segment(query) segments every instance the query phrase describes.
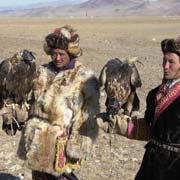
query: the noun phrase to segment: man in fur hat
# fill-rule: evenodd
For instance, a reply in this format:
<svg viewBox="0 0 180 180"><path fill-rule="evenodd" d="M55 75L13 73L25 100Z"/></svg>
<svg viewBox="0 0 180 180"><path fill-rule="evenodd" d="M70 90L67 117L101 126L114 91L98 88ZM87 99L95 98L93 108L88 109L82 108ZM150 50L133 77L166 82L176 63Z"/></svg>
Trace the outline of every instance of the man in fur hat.
<svg viewBox="0 0 180 180"><path fill-rule="evenodd" d="M73 174L73 171L81 166L83 161L91 151L93 143L97 135L98 129L94 117L99 111L99 91L98 82L94 74L94 72L84 67L77 59L83 52L79 46L79 36L71 26L64 26L54 30L54 32L46 36L44 45L44 49L47 54L51 56L52 61L40 67L37 78L34 81L34 85L32 95L32 102L29 119L22 134L19 146L18 154L21 159L24 159L28 167L32 170L32 180L75 180L79 179Z"/></svg>
<svg viewBox="0 0 180 180"><path fill-rule="evenodd" d="M161 42L161 46L163 54L163 60L162 64L163 70L163 77L162 84L150 91L147 97L147 108L145 112L145 117L140 119L136 118L129 117L122 114L114 117L111 122L107 124L107 119L104 123L101 118L97 119L99 126L105 128L103 129L110 132L110 127L114 126L112 124L116 123L115 127L116 133L123 135L129 138L140 140L149 140L145 147L146 151L140 168L134 180L176 180L180 179L180 37L176 39L166 39Z"/></svg>

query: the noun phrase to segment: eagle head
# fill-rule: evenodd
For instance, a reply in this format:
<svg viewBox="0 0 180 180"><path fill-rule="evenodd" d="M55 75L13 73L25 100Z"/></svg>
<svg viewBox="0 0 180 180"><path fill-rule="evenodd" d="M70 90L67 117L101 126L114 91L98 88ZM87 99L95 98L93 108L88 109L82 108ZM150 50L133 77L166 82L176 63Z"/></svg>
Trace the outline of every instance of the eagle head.
<svg viewBox="0 0 180 180"><path fill-rule="evenodd" d="M27 64L31 64L35 62L36 58L36 54L33 52L25 49L23 50L22 50L13 55L14 56L10 58L10 61L13 66L15 66L19 63L22 63L23 62Z"/></svg>
<svg viewBox="0 0 180 180"><path fill-rule="evenodd" d="M35 53L31 51L29 51L25 49L21 51L20 50L20 55L22 59L25 63L29 64L35 61L36 57Z"/></svg>

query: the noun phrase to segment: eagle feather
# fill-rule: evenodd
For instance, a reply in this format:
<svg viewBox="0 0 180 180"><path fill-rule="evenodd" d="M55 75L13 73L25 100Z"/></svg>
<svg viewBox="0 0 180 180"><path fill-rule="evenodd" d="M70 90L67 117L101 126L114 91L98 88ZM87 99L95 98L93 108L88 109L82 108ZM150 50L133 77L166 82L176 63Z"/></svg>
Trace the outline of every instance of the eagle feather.
<svg viewBox="0 0 180 180"><path fill-rule="evenodd" d="M13 57L3 60L0 65L0 86L1 90L0 92L0 96L1 108L5 100L8 101L12 103L21 104L25 103L27 100L28 94L30 91L32 87L32 83L34 78L35 78L36 72L36 66L35 57L34 53L31 52L27 50L23 50L15 54Z"/></svg>
<svg viewBox="0 0 180 180"><path fill-rule="evenodd" d="M0 108L2 112L9 112L4 114L3 113L2 119L3 117L3 129L7 132L5 133L9 134L13 135L19 127L17 123L25 121L27 117L28 100L29 94L31 90L33 85L33 81L36 76L36 58L35 54L31 51L25 49L18 52L11 57L3 60L0 63L0 90L1 88L0 95Z"/></svg>
<svg viewBox="0 0 180 180"><path fill-rule="evenodd" d="M101 88L104 87L107 95L106 104L106 110L108 114L116 114L118 113L120 109L124 109L124 113L128 115L130 115L132 111L137 110L139 110L139 101L138 97L136 93L136 88L141 87L142 83L141 84L141 79L138 71L135 65L137 58L133 58L122 61L120 59L116 58L115 59L109 60L105 65L101 71L99 78L99 83Z"/></svg>

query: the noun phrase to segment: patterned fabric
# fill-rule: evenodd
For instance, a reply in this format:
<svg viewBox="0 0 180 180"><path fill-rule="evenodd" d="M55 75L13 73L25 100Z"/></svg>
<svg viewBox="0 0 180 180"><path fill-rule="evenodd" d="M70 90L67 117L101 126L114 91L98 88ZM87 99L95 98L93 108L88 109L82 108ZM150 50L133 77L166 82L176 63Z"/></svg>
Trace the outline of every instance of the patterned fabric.
<svg viewBox="0 0 180 180"><path fill-rule="evenodd" d="M81 167L83 161L78 159L73 161L68 160L65 155L65 146L67 142L67 137L63 134L57 137L56 152L55 167L55 171L61 173L65 172L67 170L73 170L77 169Z"/></svg>
<svg viewBox="0 0 180 180"><path fill-rule="evenodd" d="M180 82L176 84L172 87L170 92L168 93L166 93L166 88L167 88L166 84L163 84L160 88L155 98L156 107L155 110L155 118L157 119L162 112L179 96L180 96L180 90L179 92L180 86Z"/></svg>
<svg viewBox="0 0 180 180"><path fill-rule="evenodd" d="M175 98L178 93L179 84L178 83L170 88L170 92L172 96L169 95L167 96L168 93L165 93L165 86L163 87L162 85L155 88L148 93L147 100L147 107L145 115L145 118L149 124L153 124L154 119L157 120L152 128L152 138L158 140L156 141L161 142L164 144L170 144L176 147L179 147L180 141L180 95ZM145 147L146 149L144 157L140 168L134 180L180 180L180 154L177 152L170 151L170 148L164 148L150 141ZM164 106L157 106L165 108L159 108L161 110L157 119L153 118L155 113L155 108L158 102L160 103L165 102ZM176 93L171 93L171 91L175 92L176 89ZM156 98L156 102L154 101Z"/></svg>

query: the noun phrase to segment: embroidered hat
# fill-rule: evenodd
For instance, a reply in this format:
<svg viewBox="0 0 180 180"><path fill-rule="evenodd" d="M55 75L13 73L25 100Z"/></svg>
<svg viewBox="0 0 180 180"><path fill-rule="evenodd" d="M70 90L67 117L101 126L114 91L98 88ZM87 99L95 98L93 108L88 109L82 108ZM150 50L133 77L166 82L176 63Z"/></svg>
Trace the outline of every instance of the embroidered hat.
<svg viewBox="0 0 180 180"><path fill-rule="evenodd" d="M164 54L168 52L174 53L178 55L179 57L180 55L180 35L178 38L174 39L166 39L162 40L161 44L161 48L163 53Z"/></svg>
<svg viewBox="0 0 180 180"><path fill-rule="evenodd" d="M53 33L49 34L45 37L44 50L45 51L47 55L51 55L51 50L55 48L59 48L64 50L68 52L68 53L74 57L77 57L82 55L82 50L79 46L79 40L80 40L79 36L76 32L71 26L67 25L55 29Z"/></svg>

